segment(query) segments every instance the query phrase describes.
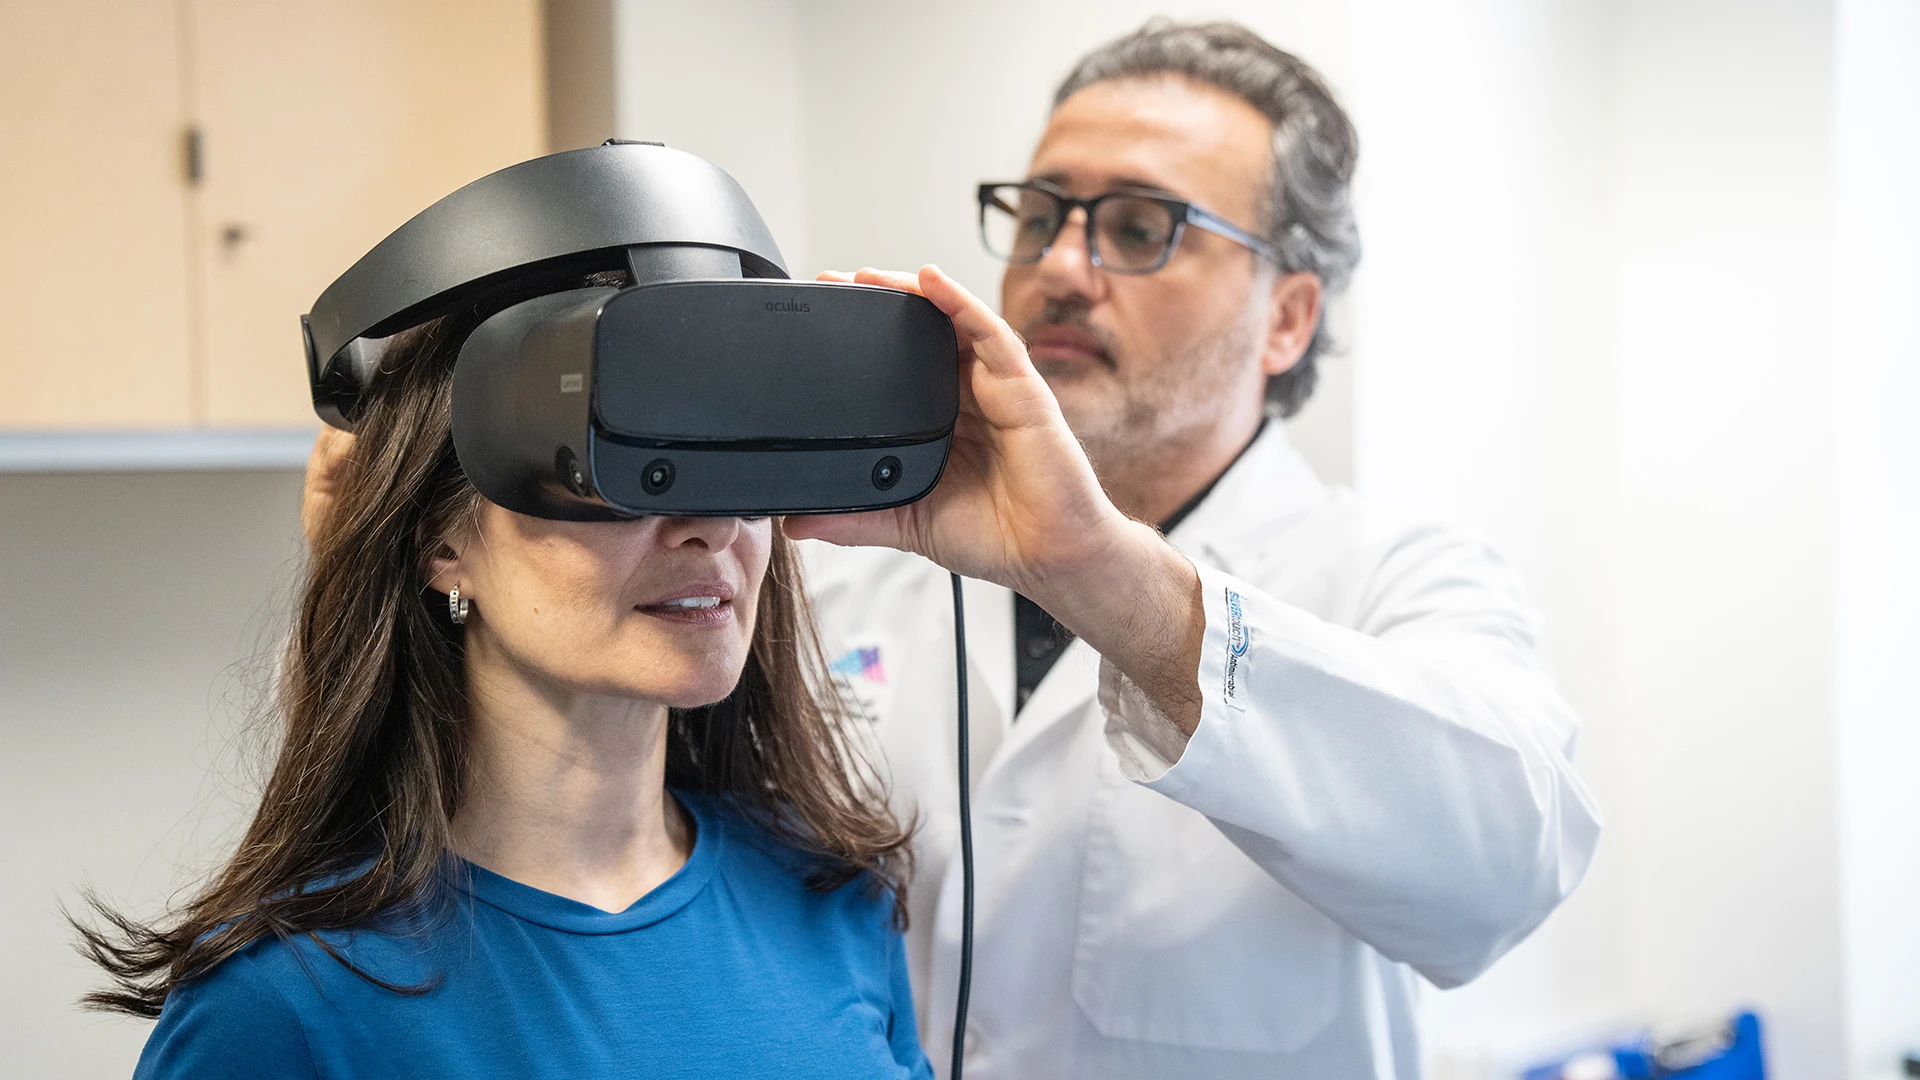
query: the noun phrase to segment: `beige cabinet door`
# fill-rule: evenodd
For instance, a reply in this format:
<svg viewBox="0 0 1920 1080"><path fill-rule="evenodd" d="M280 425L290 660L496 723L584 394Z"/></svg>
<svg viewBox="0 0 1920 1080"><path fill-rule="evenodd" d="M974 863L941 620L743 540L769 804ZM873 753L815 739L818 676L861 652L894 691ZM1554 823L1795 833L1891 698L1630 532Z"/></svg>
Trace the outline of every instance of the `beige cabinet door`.
<svg viewBox="0 0 1920 1080"><path fill-rule="evenodd" d="M326 285L388 232L440 197L497 168L537 155L545 149L540 5L537 0L183 0L192 100L203 137L204 172L195 194L207 422L224 428L313 424L298 320Z"/></svg>
<svg viewBox="0 0 1920 1080"><path fill-rule="evenodd" d="M8 0L0 5L0 429L180 427L190 422L193 391L189 349L184 121L176 9L170 0Z"/></svg>

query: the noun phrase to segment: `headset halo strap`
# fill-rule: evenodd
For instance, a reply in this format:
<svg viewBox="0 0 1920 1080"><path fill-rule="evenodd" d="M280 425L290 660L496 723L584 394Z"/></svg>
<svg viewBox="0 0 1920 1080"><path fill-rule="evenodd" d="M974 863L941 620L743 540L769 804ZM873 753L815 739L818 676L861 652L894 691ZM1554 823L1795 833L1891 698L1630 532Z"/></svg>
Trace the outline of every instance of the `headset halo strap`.
<svg viewBox="0 0 1920 1080"><path fill-rule="evenodd" d="M332 425L350 429L354 407L380 351L367 338L384 338L496 292L540 294L591 271L634 265L628 249L655 244L715 248L737 253L743 277L787 278L778 247L744 191L726 172L701 158L657 144L611 141L601 146L545 156L499 170L444 197L395 230L331 284L301 318L315 411Z"/></svg>

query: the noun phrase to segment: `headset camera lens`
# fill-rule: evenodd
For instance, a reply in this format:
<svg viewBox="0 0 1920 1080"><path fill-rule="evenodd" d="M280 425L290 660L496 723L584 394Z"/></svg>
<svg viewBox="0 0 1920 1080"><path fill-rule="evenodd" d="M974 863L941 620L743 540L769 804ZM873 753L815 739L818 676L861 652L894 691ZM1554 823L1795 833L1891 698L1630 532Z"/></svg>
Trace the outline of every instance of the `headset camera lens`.
<svg viewBox="0 0 1920 1080"><path fill-rule="evenodd" d="M893 488L900 480L902 473L902 464L897 457L887 456L879 460L874 467L871 480L876 488L883 491Z"/></svg>
<svg viewBox="0 0 1920 1080"><path fill-rule="evenodd" d="M657 459L647 465L642 476L642 487L648 494L657 495L664 493L672 486L675 478L674 466L666 459Z"/></svg>
<svg viewBox="0 0 1920 1080"><path fill-rule="evenodd" d="M561 447L556 454L556 465L562 481L568 489L576 495L584 497L589 495L588 479L584 469L573 452L568 447Z"/></svg>

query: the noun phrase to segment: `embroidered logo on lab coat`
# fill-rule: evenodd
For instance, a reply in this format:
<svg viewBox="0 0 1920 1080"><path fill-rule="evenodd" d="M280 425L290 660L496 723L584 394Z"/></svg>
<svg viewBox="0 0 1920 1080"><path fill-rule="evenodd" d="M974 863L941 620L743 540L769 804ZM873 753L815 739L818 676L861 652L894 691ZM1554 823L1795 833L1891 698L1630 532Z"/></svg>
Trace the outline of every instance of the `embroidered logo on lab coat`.
<svg viewBox="0 0 1920 1080"><path fill-rule="evenodd" d="M835 674L850 678L857 676L879 684L885 684L887 680L880 650L877 646L849 650L831 665L831 669Z"/></svg>
<svg viewBox="0 0 1920 1080"><path fill-rule="evenodd" d="M859 716L871 723L877 723L889 716L892 710L894 688L889 678L886 661L895 652L886 642L875 639L853 641L848 649L829 664L829 669L843 697Z"/></svg>
<svg viewBox="0 0 1920 1080"><path fill-rule="evenodd" d="M1249 646L1249 632L1245 624L1241 596L1231 588L1226 588L1225 595L1228 617L1223 697L1227 706L1244 712L1245 705L1241 694L1242 670L1242 659L1247 653Z"/></svg>

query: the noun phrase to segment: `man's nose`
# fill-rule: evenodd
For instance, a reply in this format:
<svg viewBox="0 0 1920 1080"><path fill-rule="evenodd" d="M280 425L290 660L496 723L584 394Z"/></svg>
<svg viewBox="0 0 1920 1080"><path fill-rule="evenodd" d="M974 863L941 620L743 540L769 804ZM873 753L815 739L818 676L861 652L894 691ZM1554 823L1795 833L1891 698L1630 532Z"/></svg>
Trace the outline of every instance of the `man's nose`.
<svg viewBox="0 0 1920 1080"><path fill-rule="evenodd" d="M1094 297L1101 284L1087 241L1087 215L1084 208L1073 207L1047 252L1035 265L1038 280L1048 297L1057 299L1072 296Z"/></svg>
<svg viewBox="0 0 1920 1080"><path fill-rule="evenodd" d="M687 546L700 547L716 552L727 549L736 541L742 528L742 519L733 517L668 517L660 519L659 541L662 546L671 549Z"/></svg>

